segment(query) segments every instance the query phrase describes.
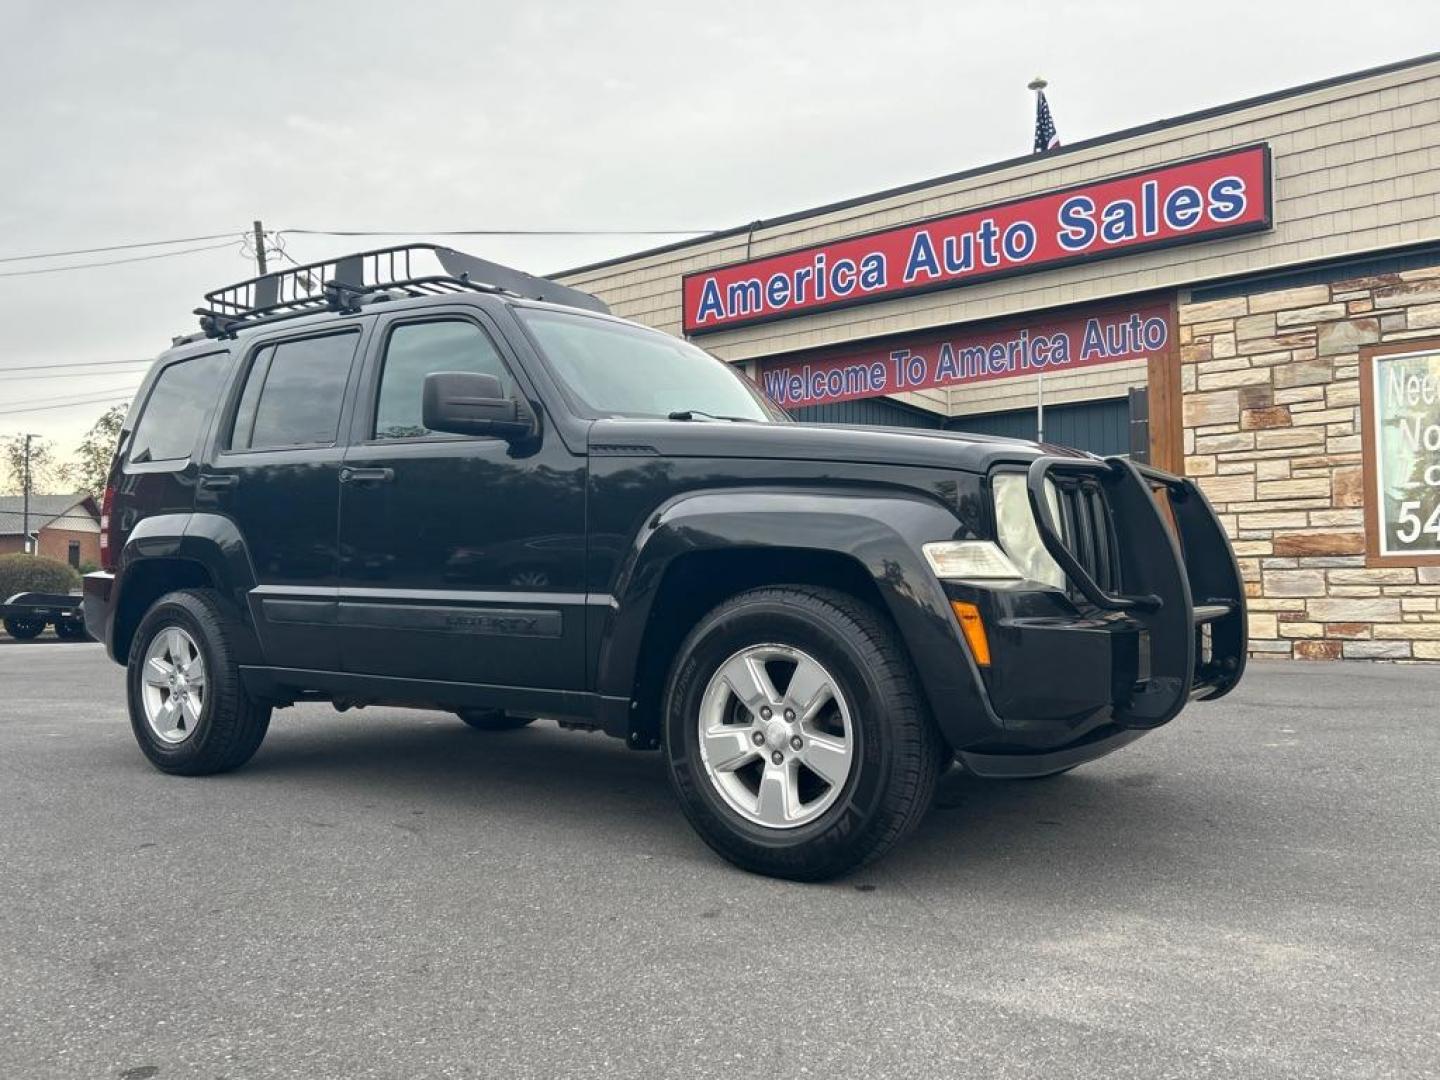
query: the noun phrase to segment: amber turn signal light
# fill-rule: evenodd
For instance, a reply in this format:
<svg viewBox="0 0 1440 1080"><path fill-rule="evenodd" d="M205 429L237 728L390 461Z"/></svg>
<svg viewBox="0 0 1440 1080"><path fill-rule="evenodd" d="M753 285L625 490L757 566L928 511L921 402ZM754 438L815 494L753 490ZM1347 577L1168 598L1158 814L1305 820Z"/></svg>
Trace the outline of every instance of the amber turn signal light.
<svg viewBox="0 0 1440 1080"><path fill-rule="evenodd" d="M955 600L950 604L959 623L965 639L977 664L988 668L991 662L990 652L985 628L977 607L972 603Z"/></svg>

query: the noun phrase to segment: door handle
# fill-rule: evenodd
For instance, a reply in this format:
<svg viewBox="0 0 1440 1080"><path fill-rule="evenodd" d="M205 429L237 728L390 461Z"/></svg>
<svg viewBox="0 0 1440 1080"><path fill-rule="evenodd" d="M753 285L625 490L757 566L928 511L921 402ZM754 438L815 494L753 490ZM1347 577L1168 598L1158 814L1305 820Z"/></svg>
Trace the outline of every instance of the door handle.
<svg viewBox="0 0 1440 1080"><path fill-rule="evenodd" d="M387 467L366 468L344 467L339 472L339 481L344 484L377 483L383 483L392 481L394 477L394 469Z"/></svg>
<svg viewBox="0 0 1440 1080"><path fill-rule="evenodd" d="M237 474L231 473L223 474L203 474L199 476L198 484L200 488L210 490L219 490L233 488L238 484L239 478Z"/></svg>

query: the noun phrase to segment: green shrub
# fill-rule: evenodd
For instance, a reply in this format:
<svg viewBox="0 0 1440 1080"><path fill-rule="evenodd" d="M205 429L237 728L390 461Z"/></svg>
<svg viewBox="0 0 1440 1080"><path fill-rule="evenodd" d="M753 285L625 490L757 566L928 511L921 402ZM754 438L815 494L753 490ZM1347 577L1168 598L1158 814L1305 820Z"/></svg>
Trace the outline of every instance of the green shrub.
<svg viewBox="0 0 1440 1080"><path fill-rule="evenodd" d="M66 563L42 557L24 554L0 555L0 603L19 592L68 593L78 589L81 584L80 576Z"/></svg>

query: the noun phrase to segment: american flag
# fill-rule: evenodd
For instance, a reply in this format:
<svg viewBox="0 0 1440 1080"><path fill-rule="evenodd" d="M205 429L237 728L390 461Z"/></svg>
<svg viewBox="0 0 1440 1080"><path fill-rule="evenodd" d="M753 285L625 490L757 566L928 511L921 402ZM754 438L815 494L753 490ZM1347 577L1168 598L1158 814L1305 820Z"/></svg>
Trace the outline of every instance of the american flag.
<svg viewBox="0 0 1440 1080"><path fill-rule="evenodd" d="M1043 90L1037 90L1037 106L1034 145L1034 153L1041 153L1058 147L1062 144L1058 138L1055 125Z"/></svg>

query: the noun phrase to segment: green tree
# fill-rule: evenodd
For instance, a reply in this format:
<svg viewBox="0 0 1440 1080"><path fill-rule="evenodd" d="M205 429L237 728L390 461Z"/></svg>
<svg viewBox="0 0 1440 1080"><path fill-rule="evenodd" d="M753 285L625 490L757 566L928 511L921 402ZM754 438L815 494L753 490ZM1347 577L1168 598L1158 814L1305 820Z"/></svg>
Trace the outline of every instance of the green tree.
<svg viewBox="0 0 1440 1080"><path fill-rule="evenodd" d="M69 476L78 489L87 492L98 499L102 494L108 478L118 439L127 410L126 405L115 405L102 414L86 434L77 448Z"/></svg>
<svg viewBox="0 0 1440 1080"><path fill-rule="evenodd" d="M52 440L35 438L30 441L30 466L31 494L55 493L69 483L69 468L57 458ZM24 489L26 442L24 435L0 436L0 462L5 468L3 486L0 486L0 493L21 494Z"/></svg>

